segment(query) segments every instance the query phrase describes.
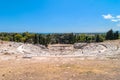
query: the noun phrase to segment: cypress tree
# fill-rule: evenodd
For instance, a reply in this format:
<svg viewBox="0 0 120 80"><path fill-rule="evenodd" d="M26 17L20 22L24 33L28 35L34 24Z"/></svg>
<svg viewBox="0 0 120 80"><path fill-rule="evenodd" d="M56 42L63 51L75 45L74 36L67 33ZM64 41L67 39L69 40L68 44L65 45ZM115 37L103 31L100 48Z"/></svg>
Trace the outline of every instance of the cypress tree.
<svg viewBox="0 0 120 80"><path fill-rule="evenodd" d="M119 32L117 30L114 34L114 39L119 39Z"/></svg>
<svg viewBox="0 0 120 80"><path fill-rule="evenodd" d="M114 38L114 34L112 29L110 30L106 33L106 40L113 40Z"/></svg>

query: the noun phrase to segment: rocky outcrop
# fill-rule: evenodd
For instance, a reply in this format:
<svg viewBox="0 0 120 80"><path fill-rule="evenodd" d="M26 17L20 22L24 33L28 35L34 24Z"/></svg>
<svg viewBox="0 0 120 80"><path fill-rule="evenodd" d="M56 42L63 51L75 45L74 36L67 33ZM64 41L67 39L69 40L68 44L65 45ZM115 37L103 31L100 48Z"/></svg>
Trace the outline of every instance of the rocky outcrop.
<svg viewBox="0 0 120 80"><path fill-rule="evenodd" d="M100 43L75 43L74 45L66 44L59 44L49 45L47 49L45 46L41 45L26 44L22 43L12 42L1 42L0 45L0 53L6 55L13 55L13 54L17 55L21 55L26 58L26 57L30 57L28 58L35 56L73 56L82 57L86 57L90 56L98 58L113 57L119 57L120 55L120 41L119 40L115 41L108 41Z"/></svg>
<svg viewBox="0 0 120 80"><path fill-rule="evenodd" d="M86 47L88 43L76 43L73 45L75 49L82 49L85 45Z"/></svg>

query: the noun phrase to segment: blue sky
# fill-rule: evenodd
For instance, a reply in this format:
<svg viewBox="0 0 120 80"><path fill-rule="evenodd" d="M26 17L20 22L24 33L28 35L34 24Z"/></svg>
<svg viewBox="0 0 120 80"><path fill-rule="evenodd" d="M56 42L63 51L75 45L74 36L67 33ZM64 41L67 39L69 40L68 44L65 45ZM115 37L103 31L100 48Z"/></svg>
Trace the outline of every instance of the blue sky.
<svg viewBox="0 0 120 80"><path fill-rule="evenodd" d="M0 0L0 32L23 32L27 31L32 32L39 32L43 33L52 32L103 32L109 30L109 29L120 30L120 6L120 0Z"/></svg>

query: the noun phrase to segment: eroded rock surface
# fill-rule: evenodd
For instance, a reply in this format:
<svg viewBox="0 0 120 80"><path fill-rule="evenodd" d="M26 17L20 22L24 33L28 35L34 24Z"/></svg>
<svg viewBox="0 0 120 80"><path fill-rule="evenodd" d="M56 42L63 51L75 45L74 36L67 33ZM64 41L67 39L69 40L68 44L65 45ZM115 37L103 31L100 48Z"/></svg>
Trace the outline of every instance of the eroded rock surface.
<svg viewBox="0 0 120 80"><path fill-rule="evenodd" d="M115 59L119 59L120 53L120 40L115 40L117 41L107 41L99 43L75 43L74 45L66 44L59 44L49 45L47 49L45 46L41 45L26 44L22 43L12 42L7 42L1 41L0 44L0 53L6 55L20 55L24 57L28 57L41 56L54 56L73 57L73 56L76 57L81 57L97 59L97 58L101 59L106 58Z"/></svg>

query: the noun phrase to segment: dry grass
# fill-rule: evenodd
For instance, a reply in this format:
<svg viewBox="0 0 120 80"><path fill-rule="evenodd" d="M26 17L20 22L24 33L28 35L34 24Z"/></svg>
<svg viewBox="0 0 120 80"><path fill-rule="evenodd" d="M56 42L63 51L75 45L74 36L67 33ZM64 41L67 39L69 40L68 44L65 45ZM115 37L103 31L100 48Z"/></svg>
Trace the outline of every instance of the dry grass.
<svg viewBox="0 0 120 80"><path fill-rule="evenodd" d="M116 60L117 61L110 61L112 60L107 61L91 60L81 60L78 58L41 58L35 59L36 58L32 59L25 59L4 61L0 61L0 80L119 80L120 78L120 62Z"/></svg>

